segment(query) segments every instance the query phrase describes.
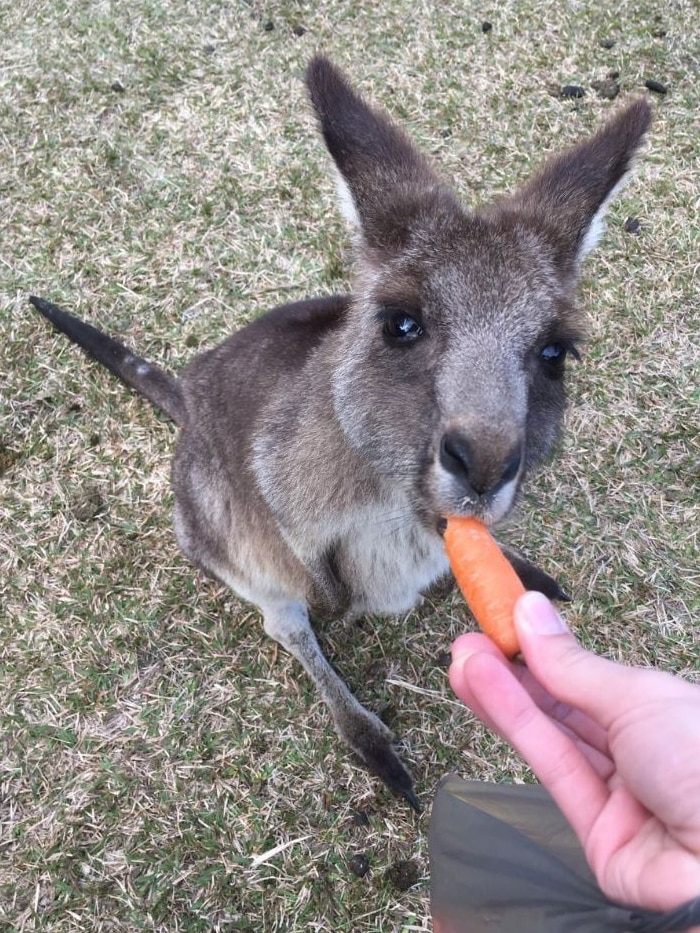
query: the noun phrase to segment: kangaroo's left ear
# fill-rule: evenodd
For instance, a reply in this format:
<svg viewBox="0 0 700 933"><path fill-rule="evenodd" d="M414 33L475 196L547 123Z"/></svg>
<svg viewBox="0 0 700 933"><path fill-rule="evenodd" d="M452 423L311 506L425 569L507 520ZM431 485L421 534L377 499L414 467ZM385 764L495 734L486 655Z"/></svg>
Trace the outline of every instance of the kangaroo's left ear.
<svg viewBox="0 0 700 933"><path fill-rule="evenodd" d="M604 216L609 205L629 177L635 156L641 145L651 120L652 108L646 100L640 97L611 119L595 135L547 161L538 173L512 196L496 207L496 212L505 215L518 215L536 222L554 241L560 258L575 271L588 253L596 246L604 230Z"/></svg>
<svg viewBox="0 0 700 933"><path fill-rule="evenodd" d="M309 64L306 77L309 94L318 118L325 142L337 170L341 206L346 217L368 244L382 247L402 242L411 218L420 204L438 192L447 197L447 190L440 182L427 161L406 135L384 112L366 103L353 89L342 73L328 59L317 55Z"/></svg>

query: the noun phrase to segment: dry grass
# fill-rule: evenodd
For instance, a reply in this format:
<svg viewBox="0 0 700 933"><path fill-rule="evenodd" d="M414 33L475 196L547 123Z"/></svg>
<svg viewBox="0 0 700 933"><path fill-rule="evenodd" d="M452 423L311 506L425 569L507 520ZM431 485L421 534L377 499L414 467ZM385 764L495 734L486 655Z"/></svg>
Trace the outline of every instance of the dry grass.
<svg viewBox="0 0 700 933"><path fill-rule="evenodd" d="M2 248L0 255L0 618L0 928L31 931L428 930L426 835L428 813L417 819L353 764L340 748L312 689L293 662L264 639L256 613L198 575L178 554L169 524L168 464L174 430L48 329L26 305L27 292L44 294L120 333L144 352L175 367L275 301L346 287L346 241L299 77L312 51L323 47L398 115L471 201L505 189L547 151L590 129L614 106L591 92L579 103L553 97L552 86L589 82L619 69L623 95L637 91L649 76L668 83L639 176L612 214L608 237L591 261L582 297L591 311L591 343L575 381L569 431L557 465L538 476L508 536L560 576L577 600L569 613L585 641L611 656L697 675L700 592L697 549L700 380L698 138L700 34L695 0L656 4L507 0L496 8L485 4L237 2L1 2L0 93ZM392 717L424 801L448 769L490 779L529 779L520 762L452 700L440 658L467 620L455 597L399 619L329 626L320 637L364 702ZM419 883L402 892L389 869L402 860L414 861ZM370 873L357 879L346 864L356 852L368 856ZM628 214L641 219L640 236L623 231Z"/></svg>

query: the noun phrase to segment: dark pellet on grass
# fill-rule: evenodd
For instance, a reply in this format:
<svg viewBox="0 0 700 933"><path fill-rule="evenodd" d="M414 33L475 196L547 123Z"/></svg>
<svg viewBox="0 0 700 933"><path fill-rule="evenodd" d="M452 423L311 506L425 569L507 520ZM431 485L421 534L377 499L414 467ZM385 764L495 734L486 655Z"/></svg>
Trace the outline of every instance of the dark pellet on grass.
<svg viewBox="0 0 700 933"><path fill-rule="evenodd" d="M600 46L605 49L610 49L614 47L617 42L613 39L609 38L605 38L600 41Z"/></svg>
<svg viewBox="0 0 700 933"><path fill-rule="evenodd" d="M5 473L9 471L12 466L20 459L20 454L6 446L0 441L0 477Z"/></svg>
<svg viewBox="0 0 700 933"><path fill-rule="evenodd" d="M560 95L561 97L567 99L579 99L585 97L585 91L583 87L576 85L565 85L561 88Z"/></svg>
<svg viewBox="0 0 700 933"><path fill-rule="evenodd" d="M306 28L300 25L296 25L292 30L294 35L298 37L303 36L306 32Z"/></svg>
<svg viewBox="0 0 700 933"><path fill-rule="evenodd" d="M114 80L111 85L111 91L118 93L125 93L125 87L123 83L118 80Z"/></svg>
<svg viewBox="0 0 700 933"><path fill-rule="evenodd" d="M348 866L351 872L358 877L364 877L368 872L370 867L368 859L363 854L357 854L348 859Z"/></svg>
<svg viewBox="0 0 700 933"><path fill-rule="evenodd" d="M620 84L613 80L603 80L592 82L591 86L600 98L611 100L615 99L620 94Z"/></svg>
<svg viewBox="0 0 700 933"><path fill-rule="evenodd" d="M370 821L368 814L364 811L356 810L351 812L351 819L354 826L363 827L368 826Z"/></svg>
<svg viewBox="0 0 700 933"><path fill-rule="evenodd" d="M77 490L73 495L69 504L69 512L78 522L85 523L89 522L96 518L99 514L105 510L105 502L98 487L90 483L86 483L82 488Z"/></svg>
<svg viewBox="0 0 700 933"><path fill-rule="evenodd" d="M667 93L667 87L662 83L656 80L652 79L647 79L645 82L645 87L652 92L664 95Z"/></svg>
<svg viewBox="0 0 700 933"><path fill-rule="evenodd" d="M640 233L641 227L640 221L636 218L628 217L624 224L624 228L626 232L636 235Z"/></svg>
<svg viewBox="0 0 700 933"><path fill-rule="evenodd" d="M488 21L483 21L481 25L481 29L483 34L489 33L492 29L492 23Z"/></svg>
<svg viewBox="0 0 700 933"><path fill-rule="evenodd" d="M384 724L390 727L397 720L399 713L398 708L395 703L387 702L379 709L378 713L379 717Z"/></svg>
<svg viewBox="0 0 700 933"><path fill-rule="evenodd" d="M386 665L381 659L375 659L365 666L364 672L365 682L370 682L377 680L383 680L386 676L387 672Z"/></svg>
<svg viewBox="0 0 700 933"><path fill-rule="evenodd" d="M275 26L274 27L274 22L271 20L269 20L265 22L263 27L265 32L270 32L274 30Z"/></svg>
<svg viewBox="0 0 700 933"><path fill-rule="evenodd" d="M420 876L418 865L413 860L406 860L404 861L398 861L387 870L386 875L387 879L392 886L399 891L405 891L417 883L418 883Z"/></svg>

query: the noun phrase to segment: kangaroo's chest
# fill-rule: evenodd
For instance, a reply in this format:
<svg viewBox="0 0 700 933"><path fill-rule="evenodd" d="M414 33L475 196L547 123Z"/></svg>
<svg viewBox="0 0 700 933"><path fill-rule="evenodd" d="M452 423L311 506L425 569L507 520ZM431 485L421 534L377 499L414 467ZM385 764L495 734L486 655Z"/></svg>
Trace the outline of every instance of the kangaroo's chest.
<svg viewBox="0 0 700 933"><path fill-rule="evenodd" d="M376 612L382 614L395 614L409 610L419 601L423 592L437 579L446 574L449 568L442 540L436 532L432 533L413 521L393 517L381 518L367 514L339 544L337 552L338 570L350 594L350 613Z"/></svg>

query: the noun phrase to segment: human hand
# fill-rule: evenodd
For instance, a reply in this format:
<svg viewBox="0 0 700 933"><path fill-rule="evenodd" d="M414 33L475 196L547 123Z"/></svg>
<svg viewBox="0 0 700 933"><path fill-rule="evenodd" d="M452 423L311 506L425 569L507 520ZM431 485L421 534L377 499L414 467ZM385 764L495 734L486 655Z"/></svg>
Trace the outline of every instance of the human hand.
<svg viewBox="0 0 700 933"><path fill-rule="evenodd" d="M492 729L506 739L526 760L573 827L602 890L611 900L664 912L700 895L700 687L660 671L627 667L599 657L581 648L544 595L530 592L521 597L515 608L515 622L526 666L508 662L488 637L477 633L460 636L453 645L449 680L456 694Z"/></svg>

